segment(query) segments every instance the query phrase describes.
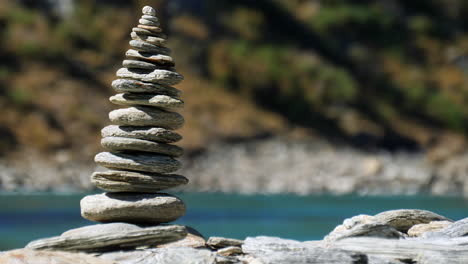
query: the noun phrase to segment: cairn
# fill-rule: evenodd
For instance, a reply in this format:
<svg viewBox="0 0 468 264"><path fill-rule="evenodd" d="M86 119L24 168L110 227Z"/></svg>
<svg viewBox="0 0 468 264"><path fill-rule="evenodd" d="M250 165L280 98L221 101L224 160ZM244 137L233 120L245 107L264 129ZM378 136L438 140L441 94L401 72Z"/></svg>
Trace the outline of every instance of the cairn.
<svg viewBox="0 0 468 264"><path fill-rule="evenodd" d="M95 252L165 244L187 238L192 234L200 237L203 246L205 241L197 231L183 226L161 224L173 221L184 215L186 206L178 197L159 192L168 189L188 183L187 178L172 173L179 169L182 164L174 158L182 155L184 149L172 144L183 138L173 130L180 128L184 123L183 117L172 110L181 108L184 104L180 97L180 91L172 87L183 80L183 76L175 71L175 63L169 55L171 51L166 46L166 37L162 32L155 10L151 7L145 6L138 26L133 28L131 35L130 48L126 53L126 58L123 62L123 67L116 72L118 79L112 82L112 87L119 93L109 98L111 102L122 107L109 113L109 118L112 124L102 129L102 146L108 151L100 153L95 156L96 163L111 170L95 172L91 177L92 182L107 193L85 196L80 203L82 216L87 219L103 223L70 230L56 237L37 240L28 244L27 248L38 249Z"/></svg>
<svg viewBox="0 0 468 264"><path fill-rule="evenodd" d="M140 224L158 224L174 221L185 213L184 203L177 197L159 192L161 191L187 183L187 179L181 175L170 174L179 169L181 165L175 158L183 154L183 148L170 144L178 141L183 137L172 131L181 127L184 123L183 117L172 110L183 107L184 103L179 97L180 91L172 87L183 80L183 76L175 71L173 59L169 56L171 51L166 46L167 37L163 34L154 8L145 6L138 26L132 29L130 44L131 48L126 53L126 58L123 62L123 67L117 71L117 78L111 85L119 93L109 98L112 103L125 107L108 113L112 125L103 128L101 144L108 152L99 153L95 157L96 163L111 170L102 172L95 172L91 178L94 185L108 192L102 194L86 196L81 201L81 213L84 218L99 222L122 222Z"/></svg>

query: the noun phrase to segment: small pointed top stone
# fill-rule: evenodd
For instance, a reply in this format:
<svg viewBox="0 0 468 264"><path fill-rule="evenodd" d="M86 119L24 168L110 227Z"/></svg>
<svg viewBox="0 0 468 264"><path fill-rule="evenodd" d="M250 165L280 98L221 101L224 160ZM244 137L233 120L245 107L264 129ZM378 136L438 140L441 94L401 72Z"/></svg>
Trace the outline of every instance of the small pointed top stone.
<svg viewBox="0 0 468 264"><path fill-rule="evenodd" d="M143 6L142 13L145 15L156 16L156 10L150 6L145 6L144 8Z"/></svg>

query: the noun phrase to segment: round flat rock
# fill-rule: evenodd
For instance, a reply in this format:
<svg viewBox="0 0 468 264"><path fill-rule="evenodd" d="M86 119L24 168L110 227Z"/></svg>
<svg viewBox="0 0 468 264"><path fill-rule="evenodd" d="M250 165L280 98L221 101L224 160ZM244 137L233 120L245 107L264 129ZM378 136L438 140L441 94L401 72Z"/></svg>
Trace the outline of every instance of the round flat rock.
<svg viewBox="0 0 468 264"><path fill-rule="evenodd" d="M38 250L72 251L93 252L102 252L126 249L133 249L137 247L147 246L162 245L180 240L185 238L190 229L182 226L170 225L164 225L144 227L126 223L110 223L106 224L101 224L86 226L70 230L65 232L60 236L36 240L28 244L26 248ZM63 263L65 262L36 261L31 263ZM82 263L74 261L70 263ZM96 262L85 262L88 264Z"/></svg>
<svg viewBox="0 0 468 264"><path fill-rule="evenodd" d="M165 95L145 94L120 93L110 97L109 100L113 103L119 105L142 105L158 107L167 108L182 108L184 104L182 100Z"/></svg>
<svg viewBox="0 0 468 264"><path fill-rule="evenodd" d="M165 223L173 221L184 215L185 211L185 204L177 197L165 194L149 194L127 193L103 193L105 194L90 195L83 198L80 203L81 209L81 215L88 220L100 222L122 222L131 223L154 224Z"/></svg>
<svg viewBox="0 0 468 264"><path fill-rule="evenodd" d="M153 63L137 60L124 60L122 64L122 66L126 68L137 69L153 70L158 69L174 70L174 68L170 66L158 65Z"/></svg>
<svg viewBox="0 0 468 264"><path fill-rule="evenodd" d="M142 11L143 15L156 16L156 11L153 7L149 6L144 6L142 9Z"/></svg>
<svg viewBox="0 0 468 264"><path fill-rule="evenodd" d="M137 27L133 27L132 30L132 32L134 32L138 34L141 34L153 36L157 37L160 36L161 32L154 32L143 28Z"/></svg>
<svg viewBox="0 0 468 264"><path fill-rule="evenodd" d="M405 233L413 226L419 224L424 224L429 223L432 221L453 221L445 217L432 212L431 211L414 209L401 209L397 210L392 210L383 212L375 215L375 221L392 227L401 232Z"/></svg>
<svg viewBox="0 0 468 264"><path fill-rule="evenodd" d="M132 107L114 110L109 113L109 118L112 123L116 125L131 126L152 126L165 128L174 130L179 128L183 126L184 122L184 118L179 114L175 112L171 112L152 107L140 106L135 106L137 107Z"/></svg>
<svg viewBox="0 0 468 264"><path fill-rule="evenodd" d="M181 163L178 161L168 156L146 153L133 153L129 154L125 153L119 153L101 152L96 155L94 160L98 164L102 166L110 169L123 170L128 170L148 172L159 173L171 173L177 170L181 167Z"/></svg>
<svg viewBox="0 0 468 264"><path fill-rule="evenodd" d="M158 64L170 66L174 66L175 65L174 60L170 56L159 54L155 54L140 52L136 50L130 49L126 52L126 57L130 59L134 59L141 60Z"/></svg>
<svg viewBox="0 0 468 264"><path fill-rule="evenodd" d="M172 131L163 128L153 127L145 127L127 126L123 126L112 125L102 128L101 133L102 137L123 137L130 138L141 139L159 142L166 143L171 143L176 142L182 139L182 136Z"/></svg>
<svg viewBox="0 0 468 264"><path fill-rule="evenodd" d="M97 187L103 190L111 192L134 192L153 193L164 190L187 184L188 183L188 179L182 176L173 174L167 174L145 173L125 171L119 171L111 170L113 171L95 172L91 177L91 182Z"/></svg>
<svg viewBox="0 0 468 264"><path fill-rule="evenodd" d="M179 83L183 80L183 76L177 72L166 70L161 69L157 69L152 71L149 70L135 69L122 68L117 71L116 76L122 78L140 80L140 81L154 83L166 85L175 85Z"/></svg>
<svg viewBox="0 0 468 264"><path fill-rule="evenodd" d="M150 26L159 27L160 25L160 23L159 22L155 22L151 20L146 20L148 19L141 18L140 20L139 18L139 23L142 25Z"/></svg>
<svg viewBox="0 0 468 264"><path fill-rule="evenodd" d="M172 52L171 51L169 48L157 46L140 40L131 40L129 43L132 48L138 51L150 53L161 54L168 55Z"/></svg>
<svg viewBox="0 0 468 264"><path fill-rule="evenodd" d="M162 32L162 29L160 27L152 26L142 25L138 25L137 28L139 28L150 31L152 33L158 33Z"/></svg>
<svg viewBox="0 0 468 264"><path fill-rule="evenodd" d="M154 84L140 81L136 80L126 79L117 79L112 82L112 87L118 92L146 93L162 94L174 97L180 97L181 91L175 88L166 85Z"/></svg>
<svg viewBox="0 0 468 264"><path fill-rule="evenodd" d="M140 139L121 137L105 137L101 139L101 145L108 150L113 151L138 151L156 153L170 156L174 157L178 157L183 154L183 150L181 147L164 143L160 143L146 140Z"/></svg>
<svg viewBox="0 0 468 264"><path fill-rule="evenodd" d="M167 44L166 38L160 37L149 36L149 35L138 34L134 32L130 32L132 33L130 34L132 39L137 40L144 41L150 44L152 44L158 46L165 47Z"/></svg>
<svg viewBox="0 0 468 264"><path fill-rule="evenodd" d="M144 15L140 18L155 22L159 22L159 21L158 17L150 15Z"/></svg>

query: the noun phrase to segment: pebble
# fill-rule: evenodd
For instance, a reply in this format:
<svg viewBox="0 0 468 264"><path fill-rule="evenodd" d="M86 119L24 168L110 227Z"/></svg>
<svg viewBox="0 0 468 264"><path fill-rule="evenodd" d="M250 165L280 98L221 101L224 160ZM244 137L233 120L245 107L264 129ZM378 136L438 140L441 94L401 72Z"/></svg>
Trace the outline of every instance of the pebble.
<svg viewBox="0 0 468 264"><path fill-rule="evenodd" d="M337 226L330 232L328 236L335 236L336 234L340 234L344 233L358 225L374 223L376 222L375 218L376 217L368 215L363 214L355 216L345 219L342 224Z"/></svg>
<svg viewBox="0 0 468 264"><path fill-rule="evenodd" d="M182 136L172 131L163 128L153 127L146 127L124 126L111 125L103 128L101 132L102 137L121 137L141 139L159 142L166 143L171 143L176 142L182 139Z"/></svg>
<svg viewBox="0 0 468 264"><path fill-rule="evenodd" d="M438 231L452 224L452 222L446 221L432 221L432 222L425 224L418 224L411 227L408 231L408 235L411 237L419 237L423 235L424 233Z"/></svg>
<svg viewBox="0 0 468 264"><path fill-rule="evenodd" d="M160 69L164 69L165 66L163 66L155 64L148 62L141 61L137 60L124 60L122 64L123 67L128 68L142 69L151 70Z"/></svg>
<svg viewBox="0 0 468 264"><path fill-rule="evenodd" d="M161 33L162 31L163 30L159 27L153 26L142 25L138 25L137 27L143 29L144 29L151 32L152 33Z"/></svg>
<svg viewBox="0 0 468 264"><path fill-rule="evenodd" d="M124 137L105 137L101 139L101 145L105 148L111 151L138 151L156 153L170 156L174 157L178 157L183 154L183 150L181 147L164 143L160 143L141 139L128 138Z"/></svg>
<svg viewBox="0 0 468 264"><path fill-rule="evenodd" d="M165 128L174 130L179 128L183 126L184 122L184 118L179 114L175 112L171 112L152 107L140 106L135 106L137 107L132 107L114 110L109 113L109 118L112 123L116 125L129 126L153 126Z"/></svg>
<svg viewBox="0 0 468 264"><path fill-rule="evenodd" d="M217 250L217 254L221 255L222 256L229 256L242 254L243 252L241 248L237 246L231 246L223 248Z"/></svg>
<svg viewBox="0 0 468 264"><path fill-rule="evenodd" d="M157 84L142 82L137 80L121 79L117 79L112 82L112 87L118 92L146 93L162 94L174 97L180 97L181 91L175 88L169 86Z"/></svg>
<svg viewBox="0 0 468 264"><path fill-rule="evenodd" d="M160 84L167 85L175 85L179 83L183 80L183 76L176 72L161 69L157 69L152 71L150 71L135 69L122 68L117 71L116 75L121 78L135 79L141 81Z"/></svg>
<svg viewBox="0 0 468 264"><path fill-rule="evenodd" d="M82 216L88 220L100 222L119 222L153 224L165 223L173 221L185 214L185 204L177 197L165 194L146 194L124 193L103 193L105 194L89 195L83 198L80 203Z"/></svg>
<svg viewBox="0 0 468 264"><path fill-rule="evenodd" d="M156 245L176 241L183 238L187 233L186 227L174 225L147 227L142 227L137 225L125 223L109 223L107 224L99 224L81 227L67 231L60 236L33 241L26 246L26 248L40 250L80 251L89 252L103 252L111 250L132 249L136 247Z"/></svg>
<svg viewBox="0 0 468 264"><path fill-rule="evenodd" d="M374 223L359 224L349 229L341 230L336 229L327 235L323 240L329 243L347 238L356 237L376 237L392 239L397 239L404 238L405 234L401 233L392 226L376 222L372 222Z"/></svg>
<svg viewBox="0 0 468 264"><path fill-rule="evenodd" d="M131 40L129 43L132 48L138 51L150 53L154 53L159 54L168 55L172 52L171 51L169 48L157 46L140 40Z"/></svg>
<svg viewBox="0 0 468 264"><path fill-rule="evenodd" d="M221 237L210 237L207 242L207 245L214 248L223 248L233 246L241 247L244 242L244 241L236 239L227 238Z"/></svg>
<svg viewBox="0 0 468 264"><path fill-rule="evenodd" d="M156 11L153 7L149 6L144 6L142 9L142 13L145 15L152 16L156 16Z"/></svg>
<svg viewBox="0 0 468 264"><path fill-rule="evenodd" d="M421 224L428 223L432 221L448 221L452 222L452 220L432 212L424 210L410 209L401 209L399 210L392 210L381 213L374 216L377 222L391 226L401 232L405 233L413 226L417 224Z"/></svg>
<svg viewBox="0 0 468 264"><path fill-rule="evenodd" d="M141 18L155 22L159 22L159 21L158 17L152 15L148 15L144 14Z"/></svg>
<svg viewBox="0 0 468 264"><path fill-rule="evenodd" d="M139 192L152 193L180 186L188 183L188 179L182 176L173 174L167 174L147 173L127 171L122 171L110 170L112 171L96 172L92 174L91 181L95 186L106 191L113 192Z"/></svg>
<svg viewBox="0 0 468 264"><path fill-rule="evenodd" d="M184 102L182 100L165 95L145 94L137 94L121 93L110 97L110 101L115 104L120 105L142 105L158 107L167 108L181 108L184 106Z"/></svg>
<svg viewBox="0 0 468 264"><path fill-rule="evenodd" d="M151 20L148 20L144 18L140 18L142 19L139 19L139 23L143 25L152 26L159 27L160 25L160 23L159 22L155 22Z"/></svg>
<svg viewBox="0 0 468 264"><path fill-rule="evenodd" d="M155 32L145 29L144 29L140 27L133 27L132 30L132 32L142 35L148 35L152 36L159 37L161 36L161 32Z"/></svg>
<svg viewBox="0 0 468 264"><path fill-rule="evenodd" d="M164 55L160 54L155 55L153 54L141 52L137 51L138 50L129 49L126 53L126 57L128 58L141 60L150 62L158 64L170 66L174 66L175 64L173 59L169 56Z"/></svg>
<svg viewBox="0 0 468 264"><path fill-rule="evenodd" d="M101 152L96 155L94 160L98 164L102 166L110 169L125 170L131 170L147 172L162 173L170 173L180 169L182 163L172 158L167 156L148 153L135 153L129 154L123 153L119 153Z"/></svg>
<svg viewBox="0 0 468 264"><path fill-rule="evenodd" d="M162 37L158 37L147 35L142 34L138 34L135 32L131 32L131 38L135 40L140 40L154 45L159 46L165 47L167 43L166 39Z"/></svg>

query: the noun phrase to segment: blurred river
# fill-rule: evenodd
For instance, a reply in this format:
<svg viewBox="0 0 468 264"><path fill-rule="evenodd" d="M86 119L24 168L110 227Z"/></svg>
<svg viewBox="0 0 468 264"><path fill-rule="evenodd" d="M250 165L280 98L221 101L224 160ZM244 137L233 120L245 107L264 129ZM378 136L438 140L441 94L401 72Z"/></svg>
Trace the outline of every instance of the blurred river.
<svg viewBox="0 0 468 264"><path fill-rule="evenodd" d="M247 195L212 193L180 193L176 194L185 201L188 209L186 215L174 223L194 227L207 237L212 236L220 236L243 239L248 236L268 235L299 240L315 240L320 239L346 218L360 214L373 214L392 209L411 208L426 209L456 220L468 217L468 200L454 197L406 196L390 196L386 197L370 196L332 196L328 195L312 196L282 195ZM0 193L0 250L4 250L23 247L31 240L58 235L69 229L91 224L92 222L82 219L80 215L79 201L85 194L68 194L46 193L28 194Z"/></svg>

